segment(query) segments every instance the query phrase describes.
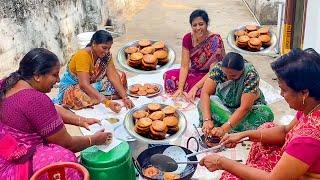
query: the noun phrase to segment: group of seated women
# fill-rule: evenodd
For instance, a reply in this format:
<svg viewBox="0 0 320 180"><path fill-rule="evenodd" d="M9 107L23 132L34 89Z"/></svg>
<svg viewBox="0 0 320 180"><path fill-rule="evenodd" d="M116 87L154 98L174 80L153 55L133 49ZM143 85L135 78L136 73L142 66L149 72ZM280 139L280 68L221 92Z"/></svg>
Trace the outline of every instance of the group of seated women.
<svg viewBox="0 0 320 180"><path fill-rule="evenodd" d="M273 62L271 66L277 76L279 86L281 94L292 109L297 110L296 118L288 125L284 126L276 125L272 123L274 117L271 109L267 106L262 92L259 88L259 76L254 66L243 58L240 54L233 52L226 53L220 35L208 30L209 21L208 14L203 10L194 10L190 16L190 23L192 31L184 36L182 44L182 51L181 68L170 70L164 73L164 83L165 91L172 94L173 98L180 96L185 97L189 101L194 101L195 97L200 97L198 108L200 116L200 125L205 136L218 136L222 138L221 142L228 148L234 148L239 140L247 136L253 143L248 159L245 165L214 153L203 158L200 163L210 171L225 170L221 179L279 179L320 178L320 104L320 55L311 48L305 50L295 49ZM0 81L0 179L29 179L33 173L41 168L54 162L63 161L78 162L73 152L78 152L93 145L108 144L112 139L112 133L102 131L90 136L71 136L65 128L65 124L70 124L87 128L92 124L101 122L97 119L81 117L64 108L82 109L102 102L113 111L120 112L121 106L112 99L121 99L125 107L129 109L134 107L134 103L128 98L126 93L127 85L126 74L115 69L110 51L113 41L112 37L107 31L101 30L95 33L87 47L79 50L72 56L61 79L59 78L60 64L56 55L45 48L35 48L28 52L21 60L17 71ZM45 93L50 92L54 85L59 82L59 91L57 97L52 101ZM67 173L74 179L82 179L78 173L68 169Z"/></svg>

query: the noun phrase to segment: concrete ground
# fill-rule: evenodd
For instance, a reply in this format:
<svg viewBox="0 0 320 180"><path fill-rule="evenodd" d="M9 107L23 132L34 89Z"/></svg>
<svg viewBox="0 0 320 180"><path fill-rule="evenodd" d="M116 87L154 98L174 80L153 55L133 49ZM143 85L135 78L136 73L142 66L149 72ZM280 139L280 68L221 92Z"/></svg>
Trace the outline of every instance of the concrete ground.
<svg viewBox="0 0 320 180"><path fill-rule="evenodd" d="M131 41L144 38L158 40L164 40L167 44L173 48L176 53L176 58L175 63L179 64L181 60L181 42L183 35L191 30L189 22L189 14L195 9L199 8L204 9L208 12L210 19L210 23L209 30L215 32L220 33L224 41L226 52L232 51L232 50L227 43L227 36L230 31L242 25L251 24L256 24L255 20L245 5L241 0L217 0L213 1L203 0L190 1L176 0L152 0L138 13L130 18L130 20L125 23L126 33L119 37L115 38L112 50L113 55L115 60L118 50L127 43ZM273 54L266 56L247 55L243 54L247 60L254 64L262 79L278 89L277 83L275 80L275 75L271 69L270 64L278 55ZM278 122L285 115L294 113L283 100L270 105L275 115L275 122ZM72 126L68 126L67 128L70 133L74 135L79 135L80 131L78 127ZM247 157L248 149L241 148L244 150L240 150L241 156ZM129 72L128 72L128 78L137 75ZM57 90L53 90L50 96L55 94ZM218 176L213 177L217 178Z"/></svg>
<svg viewBox="0 0 320 180"><path fill-rule="evenodd" d="M192 11L198 8L204 9L208 12L210 20L209 30L215 32L220 33L223 39L226 52L232 51L226 40L229 32L237 27L248 24L256 24L255 20L245 5L241 0L217 0L213 1L203 0L190 1L178 0L152 0L139 12L135 15L131 16L130 20L125 23L126 33L121 36L114 39L114 43L112 49L113 57L116 58L118 50L130 41L145 38L159 40L164 40L167 44L173 48L176 53L176 58L175 63L179 64L181 60L181 42L184 34L191 31L191 28L189 22L189 16ZM275 88L278 88L277 83L274 79L275 75L271 69L270 64L279 55L272 54L268 56L250 55L243 54L246 59L252 63L253 63L259 73L261 78L270 84ZM275 115L275 121L279 121L283 115L294 113L283 100L282 101L274 103L270 105ZM128 72L128 78L137 75L129 72ZM50 96L56 95L56 89L54 89Z"/></svg>
<svg viewBox="0 0 320 180"><path fill-rule="evenodd" d="M192 1L176 0L152 0L138 13L125 23L126 33L114 40L112 51L114 58L121 47L130 41L144 38L148 39L163 40L176 51L176 59L175 63L180 63L181 55L181 42L184 34L191 31L191 28L189 22L189 16L192 11L198 8L204 9L208 12L210 19L210 23L209 30L215 32L220 33L224 41L226 52L232 51L228 45L226 39L229 32L234 29L242 25L251 24L256 24L255 20L245 5L241 0L217 0L213 1L207 0L196 0ZM269 56L265 56L243 55L247 60L254 64L259 73L261 78L270 84L275 88L278 88L277 83L274 79L275 75L270 68L270 63L275 60L276 55L273 54ZM283 115L294 113L283 100L270 105L275 115L275 121L278 122ZM79 128L72 126L68 126L68 130L71 134L75 135L80 133ZM128 77L136 76L132 73L128 73ZM54 89L50 96L52 96L57 92Z"/></svg>

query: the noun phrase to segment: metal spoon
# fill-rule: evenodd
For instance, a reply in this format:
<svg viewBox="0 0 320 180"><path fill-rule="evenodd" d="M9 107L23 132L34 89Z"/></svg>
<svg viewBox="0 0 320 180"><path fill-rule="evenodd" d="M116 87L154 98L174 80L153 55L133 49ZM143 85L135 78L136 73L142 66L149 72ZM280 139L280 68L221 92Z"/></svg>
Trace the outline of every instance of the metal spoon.
<svg viewBox="0 0 320 180"><path fill-rule="evenodd" d="M211 148L210 148L197 152L186 155L187 158L189 158L189 157L204 153L209 152L217 152L224 148L225 148L224 144L220 144L216 146L215 146ZM237 143L241 143L241 142L249 140L249 138L247 137L242 139Z"/></svg>
<svg viewBox="0 0 320 180"><path fill-rule="evenodd" d="M178 162L173 159L170 157L163 154L155 154L151 156L150 161L151 164L160 170L166 172L172 172L178 169L178 164L197 164L200 162L198 161L190 161Z"/></svg>

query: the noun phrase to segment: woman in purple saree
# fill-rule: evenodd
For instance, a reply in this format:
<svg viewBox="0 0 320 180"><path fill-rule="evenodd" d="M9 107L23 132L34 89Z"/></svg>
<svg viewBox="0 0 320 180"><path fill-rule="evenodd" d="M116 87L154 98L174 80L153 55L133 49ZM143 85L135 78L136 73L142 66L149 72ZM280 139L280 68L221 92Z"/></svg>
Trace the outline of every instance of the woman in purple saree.
<svg viewBox="0 0 320 180"><path fill-rule="evenodd" d="M63 122L76 125L81 125L85 127L96 121L92 119L84 121L81 117L65 110L60 107L55 107L51 100L45 93L49 93L54 84L59 81L59 74L60 64L56 55L46 49L36 48L27 53L21 61L18 70L0 82L0 179L20 180L29 179L34 172L45 166L55 162L77 162L74 152L78 152L92 145L104 143L112 138L110 133L104 132L99 132L91 136L70 136L66 130ZM73 170L68 169L67 172L68 179L81 179L80 174Z"/></svg>
<svg viewBox="0 0 320 180"><path fill-rule="evenodd" d="M222 39L220 35L208 31L208 25L209 21L208 14L203 10L198 9L191 13L189 21L192 28L192 32L188 33L183 37L182 46L182 52L181 69L173 69L168 71L164 73L164 86L167 93L173 94L173 98L182 95L186 97L187 99L192 101L196 96L199 97L200 95L200 90L204 84L204 80L208 77L208 73L211 68L216 63L222 60L225 54L224 46Z"/></svg>

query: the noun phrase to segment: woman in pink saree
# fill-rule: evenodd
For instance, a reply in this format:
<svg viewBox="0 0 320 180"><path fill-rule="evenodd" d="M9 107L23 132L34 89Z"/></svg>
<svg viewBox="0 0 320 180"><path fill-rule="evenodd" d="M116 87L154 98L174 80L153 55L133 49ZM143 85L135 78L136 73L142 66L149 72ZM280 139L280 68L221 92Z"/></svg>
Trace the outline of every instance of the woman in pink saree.
<svg viewBox="0 0 320 180"><path fill-rule="evenodd" d="M195 97L199 97L201 89L204 83L204 80L208 77L208 73L211 68L216 63L222 60L225 54L223 42L221 36L218 34L210 32L207 28L208 28L209 18L207 13L203 10L198 9L191 13L189 21L192 28L192 32L188 33L183 37L182 46L182 52L181 69L173 69L168 71L164 73L164 86L167 93L173 94L173 97L181 96L185 96L187 100L193 101Z"/></svg>
<svg viewBox="0 0 320 180"><path fill-rule="evenodd" d="M60 64L56 55L46 49L40 48L36 48L27 53L20 62L18 70L0 82L0 179L21 180L25 180L30 178L34 172L45 166L55 162L77 162L74 152L80 151L90 146L97 144L103 144L112 138L110 133L104 132L99 132L91 136L70 136L66 130L63 122L75 125L81 125L85 127L97 121L93 120L83 120L83 118L54 105L50 99L45 93L50 92L54 84L59 81L59 74ZM81 179L80 174L73 170L67 170L68 179Z"/></svg>
<svg viewBox="0 0 320 180"><path fill-rule="evenodd" d="M212 154L205 157L201 160L200 164L205 166L210 171L221 169L226 170L220 179L257 179L261 180L266 179L278 180L287 179L320 179L320 83L320 56L317 52L310 48L305 50L295 49L286 55L281 57L271 65L278 78L278 83L281 90L281 94L289 105L292 108L298 111L295 118L289 125L277 126L273 124L264 124L259 130L251 130L225 136L221 141L228 147L234 147L239 140L245 137L249 137L254 142L250 151L246 165L241 164L217 154Z"/></svg>

